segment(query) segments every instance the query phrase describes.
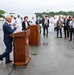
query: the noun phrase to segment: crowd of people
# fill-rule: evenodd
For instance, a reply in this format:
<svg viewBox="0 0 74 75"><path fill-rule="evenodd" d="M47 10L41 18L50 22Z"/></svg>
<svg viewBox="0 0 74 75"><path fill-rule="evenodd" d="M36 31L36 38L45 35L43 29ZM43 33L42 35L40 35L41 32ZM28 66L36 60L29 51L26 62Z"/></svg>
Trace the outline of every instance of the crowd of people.
<svg viewBox="0 0 74 75"><path fill-rule="evenodd" d="M31 19L28 18L28 16L26 16L23 18L19 17L21 16L19 14L15 19L12 15L11 18L12 16L12 22L10 24L13 30L14 26L18 26L17 30L15 31L19 31L27 29L28 26L33 25L40 25L40 35L41 33L41 27L43 30L43 36L46 37L44 36L48 37L48 31L49 23L49 19L47 15L43 16L43 18L40 18L39 16L35 19L33 15ZM45 33L46 33L46 34L45 35Z"/></svg>
<svg viewBox="0 0 74 75"><path fill-rule="evenodd" d="M28 16L25 16L23 20L20 16L19 14L17 17L18 18L14 18L12 15L8 15L5 17L5 21L2 28L3 28L3 32L4 36L3 34L3 40L6 47L5 51L3 52L5 53L0 54L0 59L2 62L4 57L5 59L5 63L8 64L6 63L10 63L13 61L11 60L10 59L10 54L12 51L12 45L13 39L14 38L10 37L10 33L11 34L15 32L20 32L22 30L26 30L28 26L29 27L31 25L40 25L42 22L39 16L35 21L33 16L32 19L33 20L28 20ZM44 36L45 34L45 29L46 29L47 29L48 25L48 21L47 16L43 19L43 24L47 26L46 27L46 28L44 28L45 26L43 26L44 31ZM48 31L47 30L47 35L48 35Z"/></svg>
<svg viewBox="0 0 74 75"><path fill-rule="evenodd" d="M69 41L72 41L73 39L72 34L73 36L74 30L74 16L70 17L66 16L62 17L60 15L56 21L56 18L54 17L53 21L50 21L50 17L46 15L45 16L44 15L42 19L38 16L36 20L35 20L33 16L31 20L29 20L28 16L25 16L24 19L20 17L20 15L17 16L17 18L15 18L11 15L8 15L7 17L6 15L5 22L3 25L4 40L3 40L6 47L6 49L4 53L0 55L0 60L3 61L4 56L5 58L5 62L6 64L12 62L10 59L10 54L12 50L12 37L10 37L10 33L11 34L14 32L19 31L20 33L21 30L25 30L31 25L40 25L40 35L42 33L41 30L42 27L43 31L43 37L48 37L49 32L48 34L50 27L50 23L54 25L53 26L54 31L58 32L57 33L56 36L57 34L57 38L63 38L63 33L64 31L64 39L69 39ZM59 35L60 32L60 37ZM62 29L63 27L63 30Z"/></svg>
<svg viewBox="0 0 74 75"><path fill-rule="evenodd" d="M72 39L73 27L73 17L71 16L72 17L68 16L62 16L64 17L59 16L58 18L54 17L52 20L51 17L50 17L46 15L45 15L41 18L38 16L36 19L33 15L31 19L28 18L28 16L23 17L25 18L20 17L20 15L17 15L16 19L15 17L11 15L12 19L11 23L10 24L12 29L15 27L13 26L18 26L17 30L15 31L19 31L24 30L29 26L32 25L40 25L40 35L42 33L45 38L45 36L48 37L48 32L55 31L57 32L57 38L59 38L59 32L60 34L60 38L64 37L64 39L65 39L69 38L71 42ZM63 37L63 33L64 31L64 35Z"/></svg>
<svg viewBox="0 0 74 75"><path fill-rule="evenodd" d="M56 20L55 28L57 32L57 38L59 38L59 32L60 34L60 38L64 37L64 39L69 39L69 41L72 41L73 39L72 34L73 36L74 30L74 16L70 17L71 16L67 17L68 16L60 17L60 15L57 21ZM64 31L64 35L63 37L63 33ZM63 31L62 29L63 27Z"/></svg>

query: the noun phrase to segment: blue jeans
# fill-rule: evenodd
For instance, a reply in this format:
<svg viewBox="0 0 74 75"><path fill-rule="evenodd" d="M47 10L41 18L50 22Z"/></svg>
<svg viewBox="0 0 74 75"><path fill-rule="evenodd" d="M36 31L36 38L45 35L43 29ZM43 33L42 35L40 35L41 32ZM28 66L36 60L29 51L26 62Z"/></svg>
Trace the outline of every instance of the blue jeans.
<svg viewBox="0 0 74 75"><path fill-rule="evenodd" d="M57 27L57 38L59 34L59 30L60 32L60 37L62 37L62 28Z"/></svg>

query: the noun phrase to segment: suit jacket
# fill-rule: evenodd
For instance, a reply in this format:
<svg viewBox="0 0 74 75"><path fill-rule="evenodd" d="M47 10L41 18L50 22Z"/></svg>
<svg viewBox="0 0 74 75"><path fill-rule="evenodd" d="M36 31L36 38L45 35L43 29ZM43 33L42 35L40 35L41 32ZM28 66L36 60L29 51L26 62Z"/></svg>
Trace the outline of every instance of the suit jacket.
<svg viewBox="0 0 74 75"><path fill-rule="evenodd" d="M67 26L69 26L69 24L71 20L72 19L67 19Z"/></svg>
<svg viewBox="0 0 74 75"><path fill-rule="evenodd" d="M4 42L7 43L11 43L12 41L12 37L10 37L10 33L11 35L16 29L17 28L12 29L10 25L6 22L5 22L3 26L4 39Z"/></svg>
<svg viewBox="0 0 74 75"><path fill-rule="evenodd" d="M49 27L49 21L48 19L48 24L46 26L45 21L45 20L46 19L42 18L42 26L45 27Z"/></svg>
<svg viewBox="0 0 74 75"><path fill-rule="evenodd" d="M46 19L42 18L42 27L44 24L45 20Z"/></svg>
<svg viewBox="0 0 74 75"><path fill-rule="evenodd" d="M67 19L64 19L63 23L65 28L66 25L67 27Z"/></svg>
<svg viewBox="0 0 74 75"><path fill-rule="evenodd" d="M37 18L36 23L37 24L41 24L41 20L38 20Z"/></svg>
<svg viewBox="0 0 74 75"><path fill-rule="evenodd" d="M26 25L24 21L22 23L22 30L25 30L26 29ZM30 26L29 22L27 21L28 26Z"/></svg>

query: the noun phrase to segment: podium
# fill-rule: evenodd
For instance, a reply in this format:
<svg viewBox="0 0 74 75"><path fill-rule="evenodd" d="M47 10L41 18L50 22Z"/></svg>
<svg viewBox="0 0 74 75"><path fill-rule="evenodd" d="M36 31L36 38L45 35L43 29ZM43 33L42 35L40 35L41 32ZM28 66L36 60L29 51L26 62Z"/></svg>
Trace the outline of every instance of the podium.
<svg viewBox="0 0 74 75"><path fill-rule="evenodd" d="M14 61L14 65L17 66L27 66L27 65L31 58L29 55L29 49L28 36L30 34L30 30L25 30L27 31L23 31L11 34L10 36L13 37L13 51Z"/></svg>
<svg viewBox="0 0 74 75"><path fill-rule="evenodd" d="M27 28L30 29L29 41L29 45L32 46L39 46L40 44L40 25L32 25Z"/></svg>

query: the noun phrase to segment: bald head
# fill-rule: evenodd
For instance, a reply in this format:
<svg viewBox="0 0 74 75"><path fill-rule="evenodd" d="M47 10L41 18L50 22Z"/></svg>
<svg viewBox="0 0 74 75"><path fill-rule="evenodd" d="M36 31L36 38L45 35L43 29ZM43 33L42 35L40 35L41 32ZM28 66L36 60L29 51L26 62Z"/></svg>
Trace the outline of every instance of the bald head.
<svg viewBox="0 0 74 75"><path fill-rule="evenodd" d="M32 16L32 19L34 19L34 16Z"/></svg>
<svg viewBox="0 0 74 75"><path fill-rule="evenodd" d="M9 23L11 23L12 19L11 15L7 15L5 18L5 20Z"/></svg>

